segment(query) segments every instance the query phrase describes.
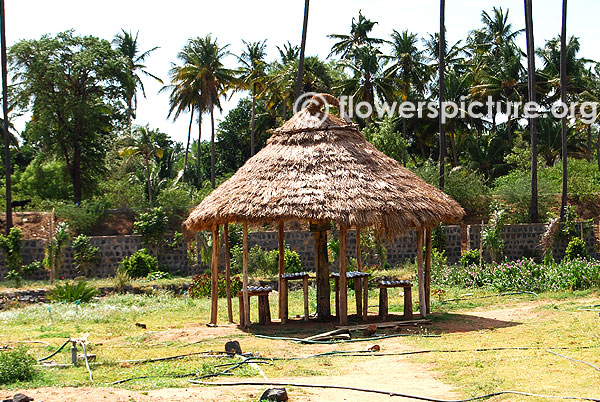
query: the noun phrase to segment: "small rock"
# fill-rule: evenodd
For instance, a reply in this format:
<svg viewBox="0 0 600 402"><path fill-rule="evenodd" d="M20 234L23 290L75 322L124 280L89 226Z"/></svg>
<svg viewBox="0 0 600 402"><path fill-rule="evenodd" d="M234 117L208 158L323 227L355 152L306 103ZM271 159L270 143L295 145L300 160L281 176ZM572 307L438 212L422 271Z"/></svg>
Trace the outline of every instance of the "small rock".
<svg viewBox="0 0 600 402"><path fill-rule="evenodd" d="M13 402L30 402L34 400L34 399L26 395L19 393L18 393L13 396Z"/></svg>
<svg viewBox="0 0 600 402"><path fill-rule="evenodd" d="M269 388L264 391L264 392L260 398L259 401L287 401L288 397L287 392L285 388Z"/></svg>
<svg viewBox="0 0 600 402"><path fill-rule="evenodd" d="M135 323L135 326L143 329L147 329L147 328L146 324L142 323Z"/></svg>
<svg viewBox="0 0 600 402"><path fill-rule="evenodd" d="M377 329L377 327L375 324L371 324L364 330L363 334L365 337L369 337L376 333Z"/></svg>
<svg viewBox="0 0 600 402"><path fill-rule="evenodd" d="M225 352L231 354L240 355L242 354L242 350L240 345L238 341L228 341L225 345Z"/></svg>

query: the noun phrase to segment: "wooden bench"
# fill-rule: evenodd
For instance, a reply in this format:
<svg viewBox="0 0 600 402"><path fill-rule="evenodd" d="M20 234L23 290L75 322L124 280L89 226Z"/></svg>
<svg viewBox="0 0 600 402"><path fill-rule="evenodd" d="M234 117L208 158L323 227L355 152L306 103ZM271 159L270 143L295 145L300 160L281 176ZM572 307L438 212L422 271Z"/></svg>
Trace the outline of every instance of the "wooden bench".
<svg viewBox="0 0 600 402"><path fill-rule="evenodd" d="M248 286L248 297L250 302L250 297L254 296L258 296L258 304L259 324L264 325L271 323L270 307L268 298L269 294L272 290L272 288L268 286L264 287L254 286ZM250 324L245 322L243 290L239 290L237 294L239 300L240 322L240 326L244 327Z"/></svg>
<svg viewBox="0 0 600 402"><path fill-rule="evenodd" d="M379 314L383 320L386 320L388 315L388 288L403 288L404 292L404 313L403 318L408 319L413 319L412 304L412 291L411 293L412 284L407 280L384 280L379 283L380 294L379 295Z"/></svg>
<svg viewBox="0 0 600 402"><path fill-rule="evenodd" d="M282 292L282 303L281 323L284 324L287 322L288 316L288 282L296 280L302 280L303 284L304 308L304 321L309 321L309 311L308 288L308 280L309 276L308 272L300 272L298 273L287 273L281 275L281 287L280 292Z"/></svg>
<svg viewBox="0 0 600 402"><path fill-rule="evenodd" d="M348 271L346 275L347 280L354 280L354 285L356 301L357 316L363 320L367 320L368 308L368 282L370 274L365 272L355 271ZM336 316L339 316L339 285L340 273L332 273L331 276L335 281L335 294Z"/></svg>

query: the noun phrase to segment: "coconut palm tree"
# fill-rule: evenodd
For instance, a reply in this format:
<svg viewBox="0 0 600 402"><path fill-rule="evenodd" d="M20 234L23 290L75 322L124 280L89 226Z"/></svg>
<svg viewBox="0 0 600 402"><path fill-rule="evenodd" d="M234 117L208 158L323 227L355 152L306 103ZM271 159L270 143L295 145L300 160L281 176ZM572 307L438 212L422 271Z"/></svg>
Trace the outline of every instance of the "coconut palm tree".
<svg viewBox="0 0 600 402"><path fill-rule="evenodd" d="M560 58L560 77L561 101L565 108L566 107L567 97L567 60L566 49L567 51L566 38L567 10L567 0L562 0L562 22L561 35ZM567 201L567 124L566 115L563 115L561 122L561 138L562 160L562 188L561 201L560 220L564 221L566 215Z"/></svg>
<svg viewBox="0 0 600 402"><path fill-rule="evenodd" d="M445 88L444 78L445 70L445 54L446 50L445 29L445 0L440 0L440 18L439 41L439 78L439 111L441 115L443 111ZM445 166L446 154L445 133L444 120L440 115L439 124L439 165L440 177L439 186L443 191L445 182Z"/></svg>
<svg viewBox="0 0 600 402"><path fill-rule="evenodd" d="M361 10L359 10L358 19L352 18L351 26L349 35L343 34L334 34L328 35L329 38L339 40L332 47L328 57L335 55L341 55L342 59L345 59L351 57L354 50L359 47L367 45L372 46L379 44L384 43L384 40L368 36L377 22L368 19L363 15Z"/></svg>
<svg viewBox="0 0 600 402"><path fill-rule="evenodd" d="M151 130L148 125L135 127L131 136L128 140L131 145L122 148L119 152L120 156L127 158L130 158L137 155L142 156L146 172L147 180L148 199L151 204L152 202L151 164L152 158L162 158L164 151L157 145L157 134L156 130Z"/></svg>
<svg viewBox="0 0 600 402"><path fill-rule="evenodd" d="M298 69L296 82L295 95L295 100L300 96L301 84L303 79L304 71L305 51L306 43L307 29L309 10L309 0L305 0L304 12L303 25L302 36L300 50Z"/></svg>
<svg viewBox="0 0 600 402"><path fill-rule="evenodd" d="M228 45L221 47L215 39L209 35L190 39L178 56L184 62L179 74L179 79L183 85L193 88L192 92L199 94L195 110L200 111L206 110L210 114L211 122L211 186L215 188L215 167L216 163L215 142L214 111L215 107L221 110L221 99L227 92L240 86L241 81L236 78L236 71L225 67L222 60L231 53L227 49ZM198 155L197 164L200 164L200 155ZM202 122L199 118L199 128ZM198 146L198 151L202 147Z"/></svg>
<svg viewBox="0 0 600 402"><path fill-rule="evenodd" d="M135 118L137 106L137 89L141 89L143 97L146 98L145 89L139 73L152 78L161 84L164 82L158 77L147 71L144 63L147 57L153 52L160 48L157 46L142 52L138 47L138 31L134 37L130 31L128 32L121 28L121 32L115 35L113 42L117 50L121 52L126 57L130 73L136 87L127 89L127 113L131 130L131 121Z"/></svg>
<svg viewBox="0 0 600 402"><path fill-rule="evenodd" d="M246 47L238 59L242 65L240 78L244 89L250 89L252 98L251 120L250 122L251 134L250 155L253 156L255 152L255 113L257 96L262 90L266 74L266 64L264 59L266 55L266 40L249 43L243 40L242 41Z"/></svg>

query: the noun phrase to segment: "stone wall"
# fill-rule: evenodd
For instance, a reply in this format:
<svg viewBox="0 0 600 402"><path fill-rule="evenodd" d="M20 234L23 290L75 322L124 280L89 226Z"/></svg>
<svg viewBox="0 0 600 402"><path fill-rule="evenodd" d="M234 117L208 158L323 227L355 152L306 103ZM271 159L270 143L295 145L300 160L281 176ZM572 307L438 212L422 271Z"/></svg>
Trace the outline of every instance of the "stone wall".
<svg viewBox="0 0 600 402"><path fill-rule="evenodd" d="M102 277L113 276L123 258L142 248L140 236L98 236L90 238L92 244L100 249L100 262L93 276ZM504 238L506 258L517 259L523 256L541 258L540 240L545 230L545 224L523 224L519 225L506 225ZM464 238L465 246L472 249L479 248L481 225L460 226L450 225L444 227L446 248L446 254L450 263L456 263L460 257ZM189 275L202 272L209 267L187 265L187 250L185 244L181 244L176 250L166 248L160 253L159 262L161 269L173 273ZM291 249L299 253L304 270L314 270L314 250L313 233L306 231L286 231L285 236L285 243ZM388 262L393 266L416 258L416 232L411 232L386 244ZM250 247L258 245L265 250L273 250L278 248L277 232L273 231L250 232L248 240ZM35 239L23 241L23 265L44 258L44 246L42 240ZM597 241L592 223L578 225L578 233L583 233L589 254L596 258L600 258L600 254L596 251L595 246ZM62 270L58 275L70 278L80 275L73 266L73 256L71 248L67 247L64 252L64 261ZM348 257L356 258L356 233L352 230L347 233L347 247ZM552 253L557 261L563 258L567 242L563 240L557 240ZM0 253L0 279L6 275L6 270L3 253ZM224 247L221 247L220 265L224 267ZM36 277L40 279L47 276L47 272L39 272ZM364 261L362 265L370 265L372 261Z"/></svg>
<svg viewBox="0 0 600 402"><path fill-rule="evenodd" d="M90 241L92 245L99 248L100 260L92 276L97 277L106 277L113 276L124 258L143 248L141 237L136 235L129 236L90 236ZM188 269L187 260L187 250L186 245L182 243L174 250L166 247L159 255L159 269L174 273L190 274L195 273ZM22 263L26 265L34 261L41 261L44 257L44 241L40 239L23 240ZM73 264L73 252L70 246L64 249L62 268L58 274L59 277L72 278L80 276ZM0 253L0 278L4 277L7 271L3 253ZM47 271L41 271L34 274L33 279L47 278ZM153 250L149 250L150 254L154 254Z"/></svg>

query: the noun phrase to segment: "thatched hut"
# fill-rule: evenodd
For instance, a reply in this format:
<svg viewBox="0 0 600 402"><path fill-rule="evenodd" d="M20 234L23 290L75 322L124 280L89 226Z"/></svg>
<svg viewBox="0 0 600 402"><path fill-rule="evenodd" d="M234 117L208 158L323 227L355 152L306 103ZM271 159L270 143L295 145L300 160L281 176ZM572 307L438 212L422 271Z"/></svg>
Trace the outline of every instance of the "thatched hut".
<svg viewBox="0 0 600 402"><path fill-rule="evenodd" d="M326 238L323 234L331 223L338 224L340 233L340 322L347 322L346 285L346 231L351 228L358 229L372 227L380 236L391 239L413 229L417 231L417 249L422 250L424 234L426 239L426 268L423 267L423 253L417 252L420 284L419 295L422 315L426 315L429 295L427 270L430 266L431 230L441 222L456 222L463 218L464 211L457 202L440 190L424 181L393 159L388 157L370 144L355 126L322 110L324 100L337 107L337 99L329 95L314 96L310 104L273 132L265 148L251 158L229 179L217 188L194 209L184 223L184 229L190 231L212 230L214 244L218 244L218 226L235 222L244 224L244 255L247 255L247 224L271 223L279 225L280 276L283 272L283 223L289 221L310 222L315 230L315 249L320 256ZM328 263L316 255L316 263L319 313L329 314ZM213 308L210 321L216 323L216 295L218 252L214 246L212 264L213 286ZM244 273L244 290L247 283L247 269Z"/></svg>

